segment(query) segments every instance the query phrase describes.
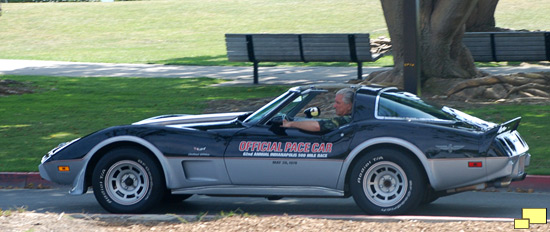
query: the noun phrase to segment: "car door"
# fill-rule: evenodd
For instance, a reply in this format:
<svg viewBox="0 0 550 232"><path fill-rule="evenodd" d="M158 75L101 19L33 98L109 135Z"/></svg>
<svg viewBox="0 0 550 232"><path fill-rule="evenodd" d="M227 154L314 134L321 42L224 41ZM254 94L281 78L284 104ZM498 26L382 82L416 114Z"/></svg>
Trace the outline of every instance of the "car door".
<svg viewBox="0 0 550 232"><path fill-rule="evenodd" d="M224 156L227 169L231 182L237 185L289 186L317 186L331 188L335 188L344 158L349 152L349 144L353 137L353 126L349 124L325 134L307 132L293 128L288 128L277 131L267 126L255 126L241 131L232 138Z"/></svg>

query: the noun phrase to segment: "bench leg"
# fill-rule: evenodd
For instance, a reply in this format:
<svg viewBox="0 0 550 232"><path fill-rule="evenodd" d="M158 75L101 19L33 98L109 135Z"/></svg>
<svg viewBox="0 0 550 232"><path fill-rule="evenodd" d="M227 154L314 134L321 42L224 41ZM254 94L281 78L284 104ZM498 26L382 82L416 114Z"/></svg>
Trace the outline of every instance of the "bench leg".
<svg viewBox="0 0 550 232"><path fill-rule="evenodd" d="M259 77L258 70L258 62L254 62L253 65L253 75L254 79L253 82L254 84L258 84L259 80L258 82Z"/></svg>
<svg viewBox="0 0 550 232"><path fill-rule="evenodd" d="M363 71L362 68L362 62L358 62L357 65L357 76L358 74L357 78L358 80L362 80Z"/></svg>

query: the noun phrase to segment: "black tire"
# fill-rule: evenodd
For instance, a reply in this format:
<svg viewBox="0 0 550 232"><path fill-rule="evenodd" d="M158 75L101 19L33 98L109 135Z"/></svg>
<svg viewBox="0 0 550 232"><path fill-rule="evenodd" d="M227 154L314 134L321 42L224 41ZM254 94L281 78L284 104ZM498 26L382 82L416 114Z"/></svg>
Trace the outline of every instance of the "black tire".
<svg viewBox="0 0 550 232"><path fill-rule="evenodd" d="M388 215L403 214L417 207L424 198L424 191L426 188L426 180L421 170L424 170L416 164L417 162L406 154L398 150L390 149L379 149L369 152L358 160L353 167L349 182L352 195L357 205L368 214L381 215Z"/></svg>
<svg viewBox="0 0 550 232"><path fill-rule="evenodd" d="M425 195L422 201L421 201L420 205L426 205L431 203L437 200L440 196L434 191L432 187L428 186L428 187L425 192Z"/></svg>
<svg viewBox="0 0 550 232"><path fill-rule="evenodd" d="M95 197L102 207L108 211L114 213L142 213L148 211L159 203L164 195L165 189L165 185L161 169L157 166L156 162L147 155L144 151L133 148L126 147L124 148L118 148L108 152L99 161L94 169L92 180L92 184Z"/></svg>

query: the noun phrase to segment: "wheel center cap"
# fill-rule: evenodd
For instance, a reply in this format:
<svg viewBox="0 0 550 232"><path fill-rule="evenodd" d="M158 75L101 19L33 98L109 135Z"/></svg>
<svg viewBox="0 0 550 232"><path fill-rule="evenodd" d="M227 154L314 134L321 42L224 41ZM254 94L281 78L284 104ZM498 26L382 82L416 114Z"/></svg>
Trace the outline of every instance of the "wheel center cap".
<svg viewBox="0 0 550 232"><path fill-rule="evenodd" d="M122 177L122 179L121 184L123 188L127 190L131 190L135 189L135 188L137 184L137 180L135 176L128 174L127 174Z"/></svg>
<svg viewBox="0 0 550 232"><path fill-rule="evenodd" d="M395 179L391 176L390 175L386 175L379 179L379 187L382 191L386 192L390 192L394 190L395 188L396 183Z"/></svg>
<svg viewBox="0 0 550 232"><path fill-rule="evenodd" d="M384 183L384 187L388 188L391 187L391 181L385 180Z"/></svg>

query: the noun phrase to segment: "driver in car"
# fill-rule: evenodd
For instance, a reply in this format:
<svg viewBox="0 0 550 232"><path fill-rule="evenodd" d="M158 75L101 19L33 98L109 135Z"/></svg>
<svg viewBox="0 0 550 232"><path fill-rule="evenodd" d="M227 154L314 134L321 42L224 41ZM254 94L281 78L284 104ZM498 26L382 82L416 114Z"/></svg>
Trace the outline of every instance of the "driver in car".
<svg viewBox="0 0 550 232"><path fill-rule="evenodd" d="M297 128L303 130L315 132L322 132L332 130L350 122L351 120L351 114L353 105L354 91L352 88L345 88L340 90L336 93L334 106L336 113L339 116L330 119L318 120L292 121L283 120L282 127L289 128Z"/></svg>

